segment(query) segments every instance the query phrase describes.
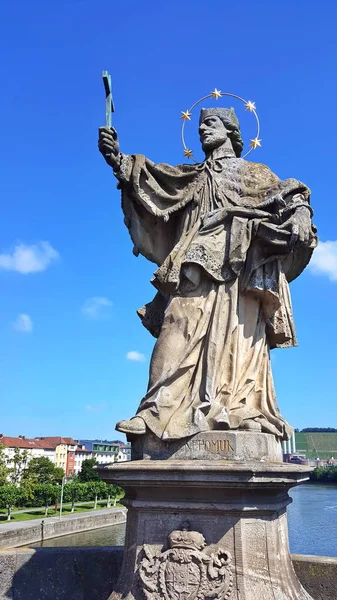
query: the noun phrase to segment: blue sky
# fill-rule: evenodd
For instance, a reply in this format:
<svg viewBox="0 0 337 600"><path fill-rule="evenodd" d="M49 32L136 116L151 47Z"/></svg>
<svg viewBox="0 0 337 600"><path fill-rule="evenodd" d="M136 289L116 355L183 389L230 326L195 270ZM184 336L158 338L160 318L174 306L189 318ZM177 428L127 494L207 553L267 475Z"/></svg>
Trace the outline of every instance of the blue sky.
<svg viewBox="0 0 337 600"><path fill-rule="evenodd" d="M123 218L113 176L97 151L97 127L104 124L104 93L100 72L107 68L112 74L116 111L114 119L124 153L143 153L156 162L183 163L180 136L180 112L216 87L255 101L261 121L262 149L256 150L252 159L269 165L281 178L296 177L312 188L312 203L322 243L312 266L291 287L300 348L273 351L273 370L281 413L295 426L337 426L336 381L337 232L336 169L336 76L337 46L335 32L337 8L334 2L314 1L201 2L197 0L154 2L90 0L27 1L7 0L0 5L1 134L0 307L0 360L1 432L8 435L56 435L115 438L114 422L133 415L146 388L149 362L154 340L139 322L135 310L153 297L154 291L149 281L154 268L141 257L135 259ZM255 135L253 119L242 116L243 135L246 141ZM196 148L195 124L186 129L188 144Z"/></svg>

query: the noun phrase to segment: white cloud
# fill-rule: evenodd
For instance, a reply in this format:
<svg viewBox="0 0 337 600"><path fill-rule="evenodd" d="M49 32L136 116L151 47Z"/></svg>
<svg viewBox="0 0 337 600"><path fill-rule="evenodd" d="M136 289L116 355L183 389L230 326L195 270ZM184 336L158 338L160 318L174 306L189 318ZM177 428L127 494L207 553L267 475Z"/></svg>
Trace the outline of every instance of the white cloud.
<svg viewBox="0 0 337 600"><path fill-rule="evenodd" d="M315 249L311 260L309 266L313 274L320 275L326 275L332 281L337 281L337 241L333 241L319 242L317 248Z"/></svg>
<svg viewBox="0 0 337 600"><path fill-rule="evenodd" d="M133 361L140 362L144 362L146 359L145 355L136 351L129 351L126 356L127 359Z"/></svg>
<svg viewBox="0 0 337 600"><path fill-rule="evenodd" d="M28 333L32 332L33 328L33 322L30 316L26 314L22 313L17 316L17 317L13 324L13 327L16 331L24 333Z"/></svg>
<svg viewBox="0 0 337 600"><path fill-rule="evenodd" d="M84 304L82 308L82 312L87 318L95 320L101 319L105 319L110 317L111 313L112 301L105 297L93 297L87 299Z"/></svg>
<svg viewBox="0 0 337 600"><path fill-rule="evenodd" d="M99 403L95 404L90 404L86 406L86 411L92 413L97 413L101 412L106 408L107 404L108 403Z"/></svg>
<svg viewBox="0 0 337 600"><path fill-rule="evenodd" d="M0 254L0 269L14 271L25 274L44 271L51 263L59 258L59 253L46 241L42 241L32 245L19 244L15 246L12 252L8 253Z"/></svg>

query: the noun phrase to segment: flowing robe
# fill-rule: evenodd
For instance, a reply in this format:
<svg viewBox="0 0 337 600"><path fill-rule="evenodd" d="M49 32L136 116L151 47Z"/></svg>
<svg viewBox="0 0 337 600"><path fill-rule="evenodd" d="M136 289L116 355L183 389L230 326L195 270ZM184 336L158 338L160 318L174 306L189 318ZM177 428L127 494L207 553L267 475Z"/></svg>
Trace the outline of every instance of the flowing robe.
<svg viewBox="0 0 337 600"><path fill-rule="evenodd" d="M158 339L151 360L148 390L139 407L137 414L142 417L150 430L164 440L183 438L202 431L244 427L244 421L252 419L261 425L262 431L272 433L282 439L288 439L293 431L278 411L269 358L269 348L296 345L296 341L288 282L299 274L307 264L316 241L314 227L308 247L296 247L296 235L290 227L281 230L278 226L286 223L297 208L303 206L309 207L309 189L294 178L282 181L265 166L224 155L208 159L201 164L172 167L164 164L156 165L141 155L122 155L120 168L116 175L120 182L125 221L135 246L134 253L140 253L158 265L152 281L158 292L153 301L138 311L144 325Z"/></svg>

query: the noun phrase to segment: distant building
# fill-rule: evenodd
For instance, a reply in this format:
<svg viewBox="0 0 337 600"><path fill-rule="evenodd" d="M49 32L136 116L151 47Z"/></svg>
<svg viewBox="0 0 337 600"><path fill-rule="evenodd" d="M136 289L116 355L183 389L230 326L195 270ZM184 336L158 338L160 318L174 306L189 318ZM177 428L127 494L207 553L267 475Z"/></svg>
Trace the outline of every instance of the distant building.
<svg viewBox="0 0 337 600"><path fill-rule="evenodd" d="M305 432L295 432L292 437L288 442L282 442L283 454L283 461L300 464L307 464L313 466L323 466L336 464L337 450L337 432L303 431Z"/></svg>
<svg viewBox="0 0 337 600"><path fill-rule="evenodd" d="M131 459L131 443L129 442L125 443L121 442L116 442L118 443L120 448L120 453L118 454L122 457L121 458L118 462L126 461L130 461Z"/></svg>
<svg viewBox="0 0 337 600"><path fill-rule="evenodd" d="M25 436L11 437L0 434L0 442L5 448L5 453L7 465L10 468L14 466L13 460L15 448L19 448L21 453L27 450L27 466L31 458L46 457L58 467L63 469L67 477L71 477L78 474L81 470L83 461L94 457L99 464L108 464L116 462L123 462L131 459L131 444L119 441L95 440L80 440L76 441L72 438L59 436L43 436L36 438L26 438Z"/></svg>
<svg viewBox="0 0 337 600"><path fill-rule="evenodd" d="M75 455L77 448L77 443L73 439L68 437L54 436L44 436L37 439L42 442L47 442L52 445L55 449L55 466L63 468L66 476L71 476L75 474Z"/></svg>
<svg viewBox="0 0 337 600"><path fill-rule="evenodd" d="M92 458L93 456L91 452L85 446L77 445L77 448L75 452L75 455L74 472L76 476L82 469L82 465L83 461Z"/></svg>
<svg viewBox="0 0 337 600"><path fill-rule="evenodd" d="M117 441L99 440L94 440L82 439L77 441L80 446L85 446L92 454L93 458L95 458L99 464L108 464L130 460L131 456L131 445L125 444L122 442Z"/></svg>

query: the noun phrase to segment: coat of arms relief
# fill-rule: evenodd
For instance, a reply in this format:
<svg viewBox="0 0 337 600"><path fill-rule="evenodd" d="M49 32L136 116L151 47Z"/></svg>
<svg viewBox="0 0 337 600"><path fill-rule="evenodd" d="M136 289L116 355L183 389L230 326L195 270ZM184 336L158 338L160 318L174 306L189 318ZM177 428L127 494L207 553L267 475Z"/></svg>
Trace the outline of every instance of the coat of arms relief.
<svg viewBox="0 0 337 600"><path fill-rule="evenodd" d="M229 600L232 594L233 578L231 567L231 558L229 553L220 548L214 552L208 551L203 535L196 531L189 531L187 526L182 526L182 530L173 531L168 537L168 550L154 552L149 545L143 545L143 557L140 563L138 572L140 585L146 600Z"/></svg>

